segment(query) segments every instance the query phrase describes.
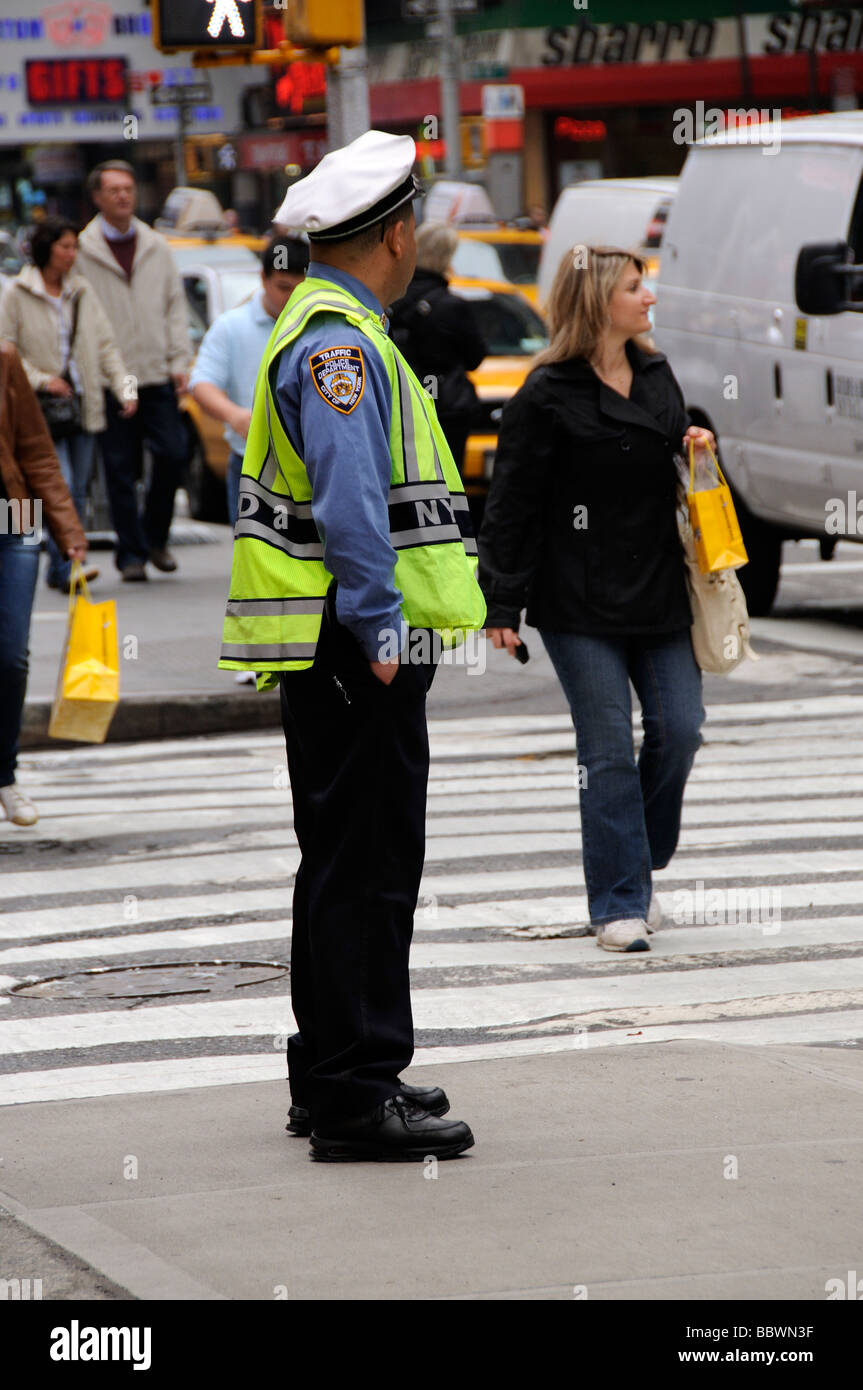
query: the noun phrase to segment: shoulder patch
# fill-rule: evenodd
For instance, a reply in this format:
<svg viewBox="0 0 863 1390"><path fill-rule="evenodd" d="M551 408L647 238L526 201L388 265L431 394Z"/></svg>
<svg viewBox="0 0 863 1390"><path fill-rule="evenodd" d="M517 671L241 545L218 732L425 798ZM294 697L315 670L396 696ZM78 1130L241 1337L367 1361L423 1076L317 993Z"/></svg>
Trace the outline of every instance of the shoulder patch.
<svg viewBox="0 0 863 1390"><path fill-rule="evenodd" d="M343 414L350 414L362 397L365 379L364 362L361 347L354 346L334 346L311 355L308 360L315 385L318 391L331 407Z"/></svg>

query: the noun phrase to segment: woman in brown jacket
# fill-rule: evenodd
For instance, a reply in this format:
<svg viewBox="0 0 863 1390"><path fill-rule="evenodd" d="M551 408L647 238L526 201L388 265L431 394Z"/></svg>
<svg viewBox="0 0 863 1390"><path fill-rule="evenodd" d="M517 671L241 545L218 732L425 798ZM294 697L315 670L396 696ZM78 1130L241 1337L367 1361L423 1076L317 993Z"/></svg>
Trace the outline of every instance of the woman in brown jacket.
<svg viewBox="0 0 863 1390"><path fill-rule="evenodd" d="M0 341L0 802L8 819L17 825L31 825L39 818L35 807L17 786L15 779L18 745L27 679L30 620L37 579L43 518L62 553L84 562L87 551L87 539L60 469L58 459L35 396L14 346Z"/></svg>

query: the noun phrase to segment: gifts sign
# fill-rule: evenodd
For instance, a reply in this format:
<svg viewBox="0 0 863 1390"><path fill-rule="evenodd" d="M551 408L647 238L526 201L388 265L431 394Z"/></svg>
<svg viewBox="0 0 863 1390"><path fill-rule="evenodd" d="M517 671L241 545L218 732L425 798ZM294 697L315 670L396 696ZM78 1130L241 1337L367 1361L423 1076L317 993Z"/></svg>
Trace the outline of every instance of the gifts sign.
<svg viewBox="0 0 863 1390"><path fill-rule="evenodd" d="M225 24L229 27L231 35L236 38L246 38L245 24L238 8L238 0L207 0L213 7L213 12L207 27L208 34L213 38L220 38ZM239 3L248 6L253 0L239 0Z"/></svg>

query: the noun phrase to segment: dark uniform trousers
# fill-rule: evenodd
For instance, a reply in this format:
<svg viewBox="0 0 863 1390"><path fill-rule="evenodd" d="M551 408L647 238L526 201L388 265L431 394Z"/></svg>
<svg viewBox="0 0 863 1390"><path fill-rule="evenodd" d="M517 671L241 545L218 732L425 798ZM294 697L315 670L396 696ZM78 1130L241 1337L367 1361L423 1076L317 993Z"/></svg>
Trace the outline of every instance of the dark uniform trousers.
<svg viewBox="0 0 863 1390"><path fill-rule="evenodd" d="M429 761L425 700L436 669L433 660L423 664L402 663L389 687L378 681L357 641L335 617L334 585L329 595L313 668L280 675L281 706L294 808L294 825L302 856L294 887L291 963L291 999L299 1032L288 1040L287 1054L292 1101L311 1110L313 1121L365 1113L398 1092L398 1078L413 1056L413 1028L409 988L409 950L424 858L426 801Z"/></svg>

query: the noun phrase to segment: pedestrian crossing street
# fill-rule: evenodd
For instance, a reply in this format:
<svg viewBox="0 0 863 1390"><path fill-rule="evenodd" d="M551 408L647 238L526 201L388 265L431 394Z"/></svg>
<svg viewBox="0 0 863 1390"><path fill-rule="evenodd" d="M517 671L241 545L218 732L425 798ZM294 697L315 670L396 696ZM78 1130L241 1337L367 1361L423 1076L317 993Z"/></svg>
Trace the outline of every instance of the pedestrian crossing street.
<svg viewBox="0 0 863 1390"><path fill-rule="evenodd" d="M749 1046L777 1043L854 1044L863 1031L863 695L831 694L819 698L713 704L687 794L679 854L655 881L666 922L648 955L606 954L587 933L573 731L564 714L433 721L427 858L412 951L417 1065L685 1038ZM40 752L24 756L18 778L42 811L32 830L0 825L4 901L0 930L0 1105L283 1078L284 1040L293 1027L287 977L237 987L236 981L169 984L151 998L118 998L116 970L150 965L289 961L291 878L298 864L281 734L254 734ZM108 967L101 996L68 997L76 982L55 982L47 998L26 998L14 986Z"/></svg>

